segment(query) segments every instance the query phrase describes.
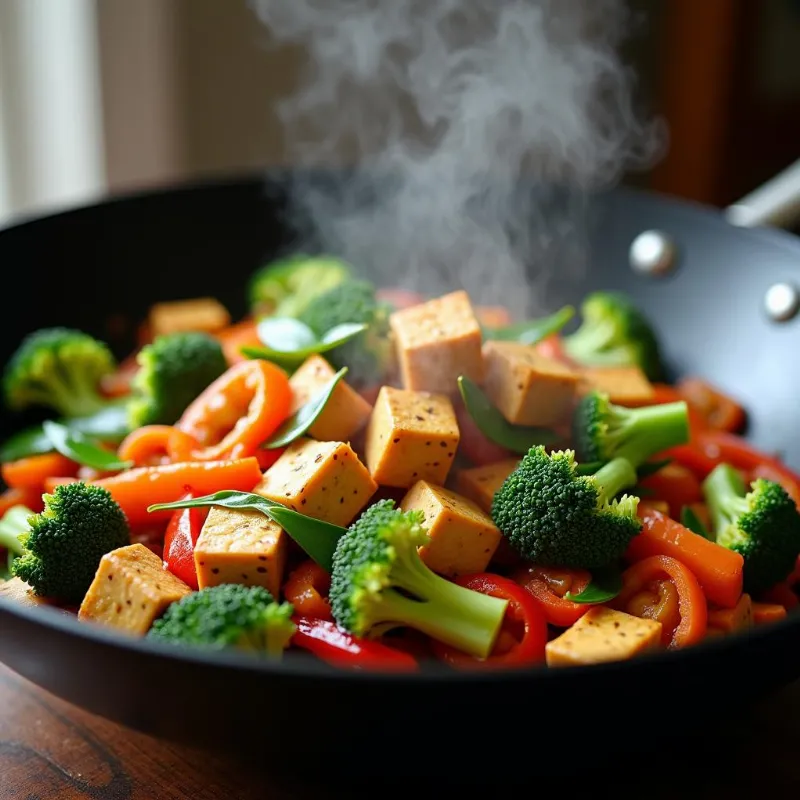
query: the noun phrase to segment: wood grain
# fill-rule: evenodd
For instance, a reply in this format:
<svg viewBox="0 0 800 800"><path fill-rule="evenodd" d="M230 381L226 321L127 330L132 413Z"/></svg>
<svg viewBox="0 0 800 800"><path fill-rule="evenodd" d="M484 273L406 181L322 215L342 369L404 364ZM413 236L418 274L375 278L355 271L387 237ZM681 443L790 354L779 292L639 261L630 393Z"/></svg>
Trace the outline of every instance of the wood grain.
<svg viewBox="0 0 800 800"><path fill-rule="evenodd" d="M0 665L0 800L226 800L385 797L441 798L453 792L452 780L447 786L426 780L404 785L401 767L388 766L386 779L356 781L354 771L345 767L336 775L317 773L312 763L304 776L267 775L251 765L161 742L85 713L42 691ZM569 796L597 797L599 786L618 797L662 798L691 797L740 799L800 792L800 682L741 715L740 723L716 731L711 720L693 742L677 741L674 748L654 750L646 759L629 755L623 741L618 758L599 771L569 775ZM545 765L536 765L534 739L531 765L489 765L457 791L460 798L516 797L517 791L499 791L490 785L501 775L515 775L527 798L561 780L562 793L564 777L548 775ZM648 728L658 724L659 715L669 713L668 703L657 703L630 720L631 737L647 736ZM578 728L602 734L602 726L589 720ZM573 745L578 763L582 746Z"/></svg>

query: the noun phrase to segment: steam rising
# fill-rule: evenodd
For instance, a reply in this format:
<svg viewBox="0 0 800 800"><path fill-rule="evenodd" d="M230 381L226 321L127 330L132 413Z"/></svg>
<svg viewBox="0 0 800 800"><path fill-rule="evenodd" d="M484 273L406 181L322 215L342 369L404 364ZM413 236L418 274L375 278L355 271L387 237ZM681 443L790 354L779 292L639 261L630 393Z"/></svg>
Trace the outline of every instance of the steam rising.
<svg viewBox="0 0 800 800"><path fill-rule="evenodd" d="M461 286L485 303L504 302L517 314L541 310L551 281L578 278L585 267L586 197L589 190L614 184L625 170L649 165L664 143L660 127L642 119L632 100L633 80L616 52L630 24L624 3L619 0L254 0L252 5L276 43L308 47L308 67L297 90L279 108L294 165L310 167L349 163L367 167L372 181L389 178L373 196L359 180L336 188L302 179L294 188L294 201L322 249L344 256L380 283L401 285L435 295Z"/></svg>

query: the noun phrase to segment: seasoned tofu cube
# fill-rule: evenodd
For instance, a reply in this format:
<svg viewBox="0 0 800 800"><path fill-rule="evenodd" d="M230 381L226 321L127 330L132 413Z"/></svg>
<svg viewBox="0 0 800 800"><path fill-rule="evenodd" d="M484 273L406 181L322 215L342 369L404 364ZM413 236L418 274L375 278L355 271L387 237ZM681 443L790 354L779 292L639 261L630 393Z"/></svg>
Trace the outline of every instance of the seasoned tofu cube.
<svg viewBox="0 0 800 800"><path fill-rule="evenodd" d="M146 634L154 622L170 604L191 593L191 588L164 568L162 559L141 543L135 543L115 550L103 556L93 581L79 609L79 619L90 621L121 629L130 633L140 635Z"/></svg>
<svg viewBox="0 0 800 800"><path fill-rule="evenodd" d="M377 489L377 484L348 444L341 442L320 442L303 437L292 443L275 463L266 471L262 480L253 491L303 514L341 526L348 526L365 506Z"/></svg>
<svg viewBox="0 0 800 800"><path fill-rule="evenodd" d="M594 390L607 394L612 403L631 407L645 405L653 401L655 394L653 386L641 369L637 367L587 367L582 370L582 378L581 385L583 393Z"/></svg>
<svg viewBox="0 0 800 800"><path fill-rule="evenodd" d="M390 323L397 347L401 379L405 388L411 390L447 394L457 391L457 377L464 375L479 383L483 380L482 337L481 329L466 292L462 290L392 313Z"/></svg>
<svg viewBox="0 0 800 800"><path fill-rule="evenodd" d="M500 542L501 534L489 516L473 502L455 493L425 481L419 481L408 490L399 507L404 511L415 509L421 510L425 516L424 524L432 541L419 550L422 559L432 570L447 577L455 577L485 570Z"/></svg>
<svg viewBox="0 0 800 800"><path fill-rule="evenodd" d="M250 586L256 585L264 587L278 600L288 552L288 537L281 527L258 511L212 507L195 545L194 557L199 589L226 583L234 583Z"/></svg>
<svg viewBox="0 0 800 800"><path fill-rule="evenodd" d="M309 436L321 441L349 441L352 436L364 426L373 408L361 395L349 386L343 377L339 381L321 413L309 430ZM320 355L314 354L305 361L290 378L290 383L293 393L293 401L290 412L294 413L317 394L336 375L336 370Z"/></svg>
<svg viewBox="0 0 800 800"><path fill-rule="evenodd" d="M382 386L367 427L365 441L365 461L374 479L379 485L406 488L421 479L437 484L444 484L455 456L460 437L454 408L448 396Z"/></svg>
<svg viewBox="0 0 800 800"><path fill-rule="evenodd" d="M659 647L662 634L661 622L634 616L601 606L591 607L572 627L546 644L546 663L551 667L581 665L629 659Z"/></svg>
<svg viewBox="0 0 800 800"><path fill-rule="evenodd" d="M459 470L456 475L456 488L459 493L471 500L487 513L491 513L492 502L495 494L520 462L519 458L514 458L479 467Z"/></svg>
<svg viewBox="0 0 800 800"><path fill-rule="evenodd" d="M750 629L753 625L753 605L750 595L745 593L741 597L734 608L718 609L709 609L707 623L708 628L726 634L739 632Z"/></svg>
<svg viewBox="0 0 800 800"><path fill-rule="evenodd" d="M166 302L154 304L151 308L148 321L151 334L155 336L180 332L198 332L215 333L230 324L231 320L229 312L215 298L199 298L179 301Z"/></svg>
<svg viewBox="0 0 800 800"><path fill-rule="evenodd" d="M489 341L483 347L485 368L484 390L487 396L509 422L513 424L546 426L554 424L565 418L569 413L577 392L580 374L558 361L541 355L534 346L515 342Z"/></svg>

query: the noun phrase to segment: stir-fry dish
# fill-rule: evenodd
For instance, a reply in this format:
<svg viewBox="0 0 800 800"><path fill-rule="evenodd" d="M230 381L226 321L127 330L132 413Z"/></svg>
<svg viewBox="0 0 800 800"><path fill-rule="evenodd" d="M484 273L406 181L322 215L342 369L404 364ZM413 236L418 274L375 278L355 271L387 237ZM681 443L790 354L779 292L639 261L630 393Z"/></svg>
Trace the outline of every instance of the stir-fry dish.
<svg viewBox="0 0 800 800"><path fill-rule="evenodd" d="M589 665L693 646L783 619L797 606L800 583L800 478L779 459L747 444L745 408L698 375L667 383L658 336L643 313L622 293L596 292L543 318L515 321L504 307L485 306L461 289L433 298L398 289L378 289L337 257L297 255L263 266L246 287L250 312L238 321L212 297L156 303L142 323L137 350L119 362L107 344L85 331L56 327L27 334L6 366L2 384L7 413L36 413L40 423L24 428L1 445L0 543L5 568L0 597L9 602L50 606L83 622L178 648L230 649L271 660L299 650L339 668L409 671L434 660L455 670Z"/></svg>

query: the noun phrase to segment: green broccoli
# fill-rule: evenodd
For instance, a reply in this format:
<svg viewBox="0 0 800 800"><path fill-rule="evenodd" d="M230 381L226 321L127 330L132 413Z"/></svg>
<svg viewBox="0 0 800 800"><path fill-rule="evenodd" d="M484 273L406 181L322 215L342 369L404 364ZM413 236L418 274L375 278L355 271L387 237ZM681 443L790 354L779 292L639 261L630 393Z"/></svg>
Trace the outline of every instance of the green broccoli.
<svg viewBox="0 0 800 800"><path fill-rule="evenodd" d="M109 406L109 400L100 395L99 386L102 378L114 371L117 363L108 346L82 331L62 327L55 327L40 330L28 335L21 343L6 366L3 383L6 405L13 410L21 410L33 406L44 406L54 409L66 417L81 417L93 414Z"/></svg>
<svg viewBox="0 0 800 800"><path fill-rule="evenodd" d="M578 474L573 450L558 451L548 454L542 445L531 448L495 494L491 511L494 522L513 547L526 559L542 565L590 569L607 566L623 555L631 539L642 529L637 514L639 497L627 495L615 499L621 490L635 484L637 476L634 466L624 458L615 458L590 475Z"/></svg>
<svg viewBox="0 0 800 800"><path fill-rule="evenodd" d="M392 308L389 304L378 302L373 284L366 281L348 280L315 298L298 317L319 337L338 325L349 323L369 325L368 329L352 339L328 352L326 356L333 366L338 369L348 367L348 382L361 386L380 381L385 374L391 362L392 348L389 336L389 318Z"/></svg>
<svg viewBox="0 0 800 800"><path fill-rule="evenodd" d="M411 627L447 644L479 657L486 657L491 651L504 618L507 602L460 586L434 573L421 559L417 549L429 542L429 538L423 526L424 513L416 510L403 512L395 508L394 500L384 499L367 508L339 540L334 554L331 578L330 599L333 616L340 626L357 636L378 635L396 627Z"/></svg>
<svg viewBox="0 0 800 800"><path fill-rule="evenodd" d="M156 620L147 635L149 638L184 646L193 646L217 649L235 648L279 658L288 645L296 628L292 620L293 606L288 603L277 603L270 592L263 587L234 584L220 584L190 594L171 604L162 617Z"/></svg>
<svg viewBox="0 0 800 800"><path fill-rule="evenodd" d="M715 540L719 544L742 555L744 559L744 592L757 594L770 588L786 579L793 569L800 551L800 515L793 500L779 484L763 479L753 480L748 490L739 472L730 465L723 463L714 468L703 482L703 490L710 513Z"/></svg>
<svg viewBox="0 0 800 800"><path fill-rule="evenodd" d="M613 292L596 292L589 295L581 305L582 322L577 331L561 338L566 354L579 363L589 366L639 366L650 380L657 381L663 379L664 369L658 339L649 322L625 294Z"/></svg>
<svg viewBox="0 0 800 800"><path fill-rule="evenodd" d="M674 446L688 442L689 436L688 407L684 401L639 408L629 408L611 403L608 395L592 390L581 399L573 415L572 426L573 443L579 460L586 462L606 462L616 458L624 458L637 467L652 456Z"/></svg>
<svg viewBox="0 0 800 800"><path fill-rule="evenodd" d="M80 482L56 486L53 494L43 494L45 507L42 513L36 514L22 507L11 509L4 515L0 532L0 545L17 554L11 566L12 574L29 584L37 595L72 604L79 604L90 587L103 555L130 543L130 529L124 512L105 488Z"/></svg>
<svg viewBox="0 0 800 800"><path fill-rule="evenodd" d="M173 425L192 401L218 377L226 371L228 365L219 341L208 334L197 332L180 332L157 337L152 343L143 347L137 358L140 367L132 382L132 395L128 407L129 425L133 428L151 424Z"/></svg>
<svg viewBox="0 0 800 800"><path fill-rule="evenodd" d="M331 289L352 276L351 267L344 261L328 255L310 256L299 254L263 266L252 275L248 287L248 297L251 310L255 316L274 315L281 317L297 317L315 297Z"/></svg>
<svg viewBox="0 0 800 800"><path fill-rule="evenodd" d="M28 520L34 513L24 505L15 505L8 509L0 520L0 548L7 549L7 570L2 570L4 578L11 574L13 563L16 558L24 553L24 547L19 537L29 530Z"/></svg>

